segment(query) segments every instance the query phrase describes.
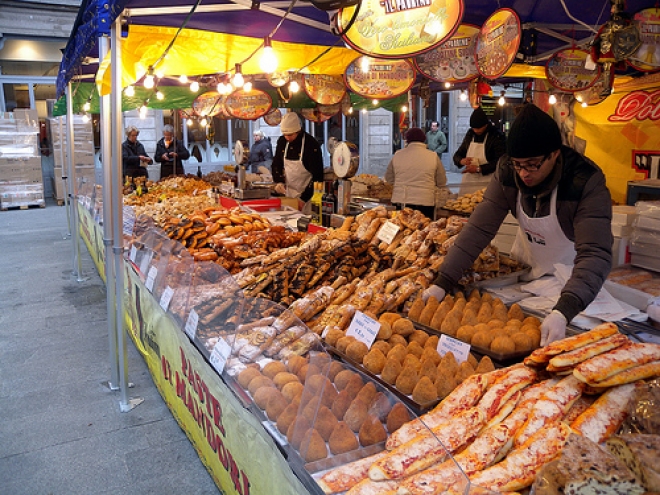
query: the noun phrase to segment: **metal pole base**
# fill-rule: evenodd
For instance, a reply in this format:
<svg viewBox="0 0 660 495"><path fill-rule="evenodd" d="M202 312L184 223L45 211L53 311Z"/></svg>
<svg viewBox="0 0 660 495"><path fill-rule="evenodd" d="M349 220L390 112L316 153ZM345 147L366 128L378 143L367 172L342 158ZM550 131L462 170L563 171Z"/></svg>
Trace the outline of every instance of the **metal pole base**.
<svg viewBox="0 0 660 495"><path fill-rule="evenodd" d="M128 412L130 411L143 402L144 402L144 399L140 397L136 397L134 398L130 398L126 404L122 404L120 401L120 412Z"/></svg>
<svg viewBox="0 0 660 495"><path fill-rule="evenodd" d="M72 273L72 276L76 277L76 281L80 283L81 282L83 282L89 280L89 277L85 277L76 273L74 270Z"/></svg>
<svg viewBox="0 0 660 495"><path fill-rule="evenodd" d="M109 381L103 381L105 382L101 382L101 385L111 391L117 391L119 390L119 386L118 385L114 385Z"/></svg>

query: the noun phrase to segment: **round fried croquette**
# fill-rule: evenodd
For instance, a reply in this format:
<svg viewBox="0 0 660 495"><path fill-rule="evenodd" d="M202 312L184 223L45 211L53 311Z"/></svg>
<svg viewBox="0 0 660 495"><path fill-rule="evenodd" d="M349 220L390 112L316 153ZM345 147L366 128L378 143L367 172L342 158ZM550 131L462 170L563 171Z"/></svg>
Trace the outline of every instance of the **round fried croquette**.
<svg viewBox="0 0 660 495"><path fill-rule="evenodd" d="M492 341L495 337L494 330L490 329L486 331L480 331L474 334L471 341L471 346L478 347L484 349L489 349Z"/></svg>
<svg viewBox="0 0 660 495"><path fill-rule="evenodd" d="M338 425L331 434L328 443L329 448L332 454L336 455L352 451L358 449L359 445L356 435L343 421L339 421Z"/></svg>
<svg viewBox="0 0 660 495"><path fill-rule="evenodd" d="M499 329L504 327L505 325L505 320L497 319L491 319L487 324L490 329Z"/></svg>
<svg viewBox="0 0 660 495"><path fill-rule="evenodd" d="M413 324L409 319L405 318L401 318L396 320L392 326L393 333L406 337L414 332L415 328Z"/></svg>
<svg viewBox="0 0 660 495"><path fill-rule="evenodd" d="M278 429L282 434L286 435L288 430L290 426L294 421L298 417L300 404L291 403L284 409L277 419L276 425Z"/></svg>
<svg viewBox="0 0 660 495"><path fill-rule="evenodd" d="M271 387L275 387L275 385L271 379L263 375L259 375L250 381L248 386L248 390L253 397L259 388L266 386Z"/></svg>
<svg viewBox="0 0 660 495"><path fill-rule="evenodd" d="M302 458L307 462L312 462L327 458L327 450L326 443L317 430L312 428L306 432L301 441L299 451Z"/></svg>
<svg viewBox="0 0 660 495"><path fill-rule="evenodd" d="M327 344L333 347L336 347L337 341L341 338L345 336L344 330L336 329L329 330L324 339Z"/></svg>
<svg viewBox="0 0 660 495"><path fill-rule="evenodd" d="M370 350L378 349L379 350L386 356L389 351L393 347L389 343L384 340L376 340L372 345Z"/></svg>
<svg viewBox="0 0 660 495"><path fill-rule="evenodd" d="M501 354L507 354L515 352L515 344L511 338L507 336L497 336L492 342L490 347L492 351Z"/></svg>
<svg viewBox="0 0 660 495"><path fill-rule="evenodd" d="M280 415L289 404L285 397L278 390L278 394L274 394L269 397L266 408L266 413L268 417L272 421L277 421L278 416Z"/></svg>
<svg viewBox="0 0 660 495"><path fill-rule="evenodd" d="M284 371L277 374L273 377L273 383L279 388L277 389L282 389L287 383L292 382L300 382L299 378L295 374Z"/></svg>
<svg viewBox="0 0 660 495"><path fill-rule="evenodd" d="M366 404L370 404L375 396L377 392L376 388L373 382L367 382L359 391L356 397L357 400L362 400Z"/></svg>
<svg viewBox="0 0 660 495"><path fill-rule="evenodd" d="M396 346L396 345L400 344L406 347L408 343L405 337L401 335L397 334L393 334L387 341L390 345L392 347Z"/></svg>
<svg viewBox="0 0 660 495"><path fill-rule="evenodd" d="M512 335L511 339L514 343L516 352L530 351L534 348L533 346L534 342L532 337L523 332L519 332Z"/></svg>
<svg viewBox="0 0 660 495"><path fill-rule="evenodd" d="M409 355L411 354L418 358L420 358L423 353L424 349L418 342L413 341L408 344L407 348L407 352Z"/></svg>
<svg viewBox="0 0 660 495"><path fill-rule="evenodd" d="M459 327L456 334L456 338L460 340L469 344L471 341L475 333L475 327L471 325L464 325Z"/></svg>
<svg viewBox="0 0 660 495"><path fill-rule="evenodd" d="M367 417L359 429L358 436L360 444L364 447L382 442L384 442L387 438L387 433L381 421L376 417L369 415Z"/></svg>
<svg viewBox="0 0 660 495"><path fill-rule="evenodd" d="M422 376L415 386L412 392L412 398L416 403L421 404L426 404L436 400L438 397L437 390L432 380L427 376Z"/></svg>
<svg viewBox="0 0 660 495"><path fill-rule="evenodd" d="M346 356L353 361L357 363L361 363L366 355L369 351L368 346L364 342L356 341L349 344L346 349Z"/></svg>
<svg viewBox="0 0 660 495"><path fill-rule="evenodd" d="M413 390L419 379L419 376L417 370L414 366L405 366L401 372L398 376L395 383L396 388L401 392L406 395L411 395Z"/></svg>
<svg viewBox="0 0 660 495"><path fill-rule="evenodd" d="M281 372L286 372L287 370L286 365L280 361L271 361L262 368L262 373L269 378L273 379L275 375Z"/></svg>
<svg viewBox="0 0 660 495"><path fill-rule="evenodd" d="M408 343L417 342L420 346L424 347L426 342L429 338L429 334L423 330L415 329L413 333L408 336Z"/></svg>
<svg viewBox="0 0 660 495"><path fill-rule="evenodd" d="M352 376L356 374L355 372L348 369L344 369L337 374L334 379L334 384L338 391L340 391L344 389L350 380Z"/></svg>
<svg viewBox="0 0 660 495"><path fill-rule="evenodd" d="M335 376L340 372L347 368L340 362L334 360L329 363L323 368L322 374L327 376L331 381L334 381Z"/></svg>
<svg viewBox="0 0 660 495"><path fill-rule="evenodd" d="M390 324L391 326L397 320L402 318L400 314L396 313L389 312L385 312L381 314L379 318L379 322L386 322Z"/></svg>
<svg viewBox="0 0 660 495"><path fill-rule="evenodd" d="M531 326L524 329L524 333L525 333L532 338L532 348L535 349L539 347L540 345L541 338L541 334L540 327L532 328L531 329Z"/></svg>
<svg viewBox="0 0 660 495"><path fill-rule="evenodd" d="M398 359L394 358L388 358L384 367L381 373L381 379L387 383L391 385L395 384L396 380L398 376L402 370L402 364Z"/></svg>
<svg viewBox="0 0 660 495"><path fill-rule="evenodd" d="M292 373L297 374L300 369L303 365L307 364L307 359L301 356L295 355L291 355L286 362L287 370Z"/></svg>
<svg viewBox="0 0 660 495"><path fill-rule="evenodd" d="M237 380L239 384L243 389L247 389L249 384L251 380L258 376L262 376L260 371L254 367L248 367L240 372L238 375Z"/></svg>
<svg viewBox="0 0 660 495"><path fill-rule="evenodd" d="M352 343L356 341L355 337L351 336L344 336L337 341L336 346L337 350L343 354L347 353L346 352L347 347Z"/></svg>
<svg viewBox="0 0 660 495"><path fill-rule="evenodd" d="M377 375L381 373L384 366L387 360L386 356L379 350L373 348L364 358L362 362L366 369L373 374Z"/></svg>
<svg viewBox="0 0 660 495"><path fill-rule="evenodd" d="M532 325L537 327L541 327L541 323L540 319L535 316L529 316L525 318L522 320L523 326L528 325Z"/></svg>
<svg viewBox="0 0 660 495"><path fill-rule="evenodd" d="M343 420L349 427L353 431L357 433L365 419L367 418L368 414L368 405L360 400L353 400L350 405L343 418Z"/></svg>
<svg viewBox="0 0 660 495"><path fill-rule="evenodd" d="M296 375L304 384L309 377L317 375L321 373L321 369L317 366L313 364L306 364L301 367Z"/></svg>
<svg viewBox="0 0 660 495"><path fill-rule="evenodd" d="M387 359L395 359L400 362L404 362L403 361L408 353L406 345L397 344L389 351L387 355Z"/></svg>
<svg viewBox="0 0 660 495"><path fill-rule="evenodd" d="M281 393L277 388L271 387L262 387L256 391L253 397L254 402L260 409L265 410L268 403L270 397Z"/></svg>
<svg viewBox="0 0 660 495"><path fill-rule="evenodd" d="M397 402L392 408L387 417L386 425L387 429L390 434L394 433L397 430L404 424L410 421L411 417L410 412L403 403Z"/></svg>
<svg viewBox="0 0 660 495"><path fill-rule="evenodd" d="M304 385L298 381L292 382L287 383L282 387L281 392L286 399L291 402L297 397L298 397L302 394L304 389Z"/></svg>
<svg viewBox="0 0 660 495"><path fill-rule="evenodd" d="M342 420L352 401L353 397L349 395L348 390L341 390L338 395L331 407L332 412L338 420Z"/></svg>
<svg viewBox="0 0 660 495"><path fill-rule="evenodd" d="M377 339L387 340L388 339L393 335L393 331L392 326L389 322L385 321L381 322L380 323L380 327L377 335Z"/></svg>

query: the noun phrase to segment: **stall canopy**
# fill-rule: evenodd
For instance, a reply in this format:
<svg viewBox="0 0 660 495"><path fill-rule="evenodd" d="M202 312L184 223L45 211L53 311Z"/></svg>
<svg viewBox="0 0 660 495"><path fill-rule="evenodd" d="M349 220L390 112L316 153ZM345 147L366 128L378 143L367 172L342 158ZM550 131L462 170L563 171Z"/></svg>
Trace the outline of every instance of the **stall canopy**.
<svg viewBox="0 0 660 495"><path fill-rule="evenodd" d="M249 57L274 30L273 47L280 59L280 70L304 70L311 73L341 74L358 53L345 47L343 41L331 30L331 18L335 12L321 10L305 0L268 2L257 0L212 1L168 0L83 0L72 34L64 54L58 79L58 94L62 95L66 83L75 76L86 73L96 73L96 40L123 11L127 19L122 50L124 81L126 85L139 80L155 62L165 74L199 75L232 71L235 65ZM593 37L601 26L610 19L613 0L464 0L462 22L480 26L497 8L511 8L519 15L523 28L523 37L518 60L526 66L542 66L552 53L559 49L583 43ZM656 0L627 0L624 11L631 13L656 6ZM103 94L108 92L106 71L101 66L97 80ZM255 56L241 68L247 74L259 72ZM166 58L158 60L176 35L176 39ZM532 77L539 74L533 71L518 70L522 77Z"/></svg>

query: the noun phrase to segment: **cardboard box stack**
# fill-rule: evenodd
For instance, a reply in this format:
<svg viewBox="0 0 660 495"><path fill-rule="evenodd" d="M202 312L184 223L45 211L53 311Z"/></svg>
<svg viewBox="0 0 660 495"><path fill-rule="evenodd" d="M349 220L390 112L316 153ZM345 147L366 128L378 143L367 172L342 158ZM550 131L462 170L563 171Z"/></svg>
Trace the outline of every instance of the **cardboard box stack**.
<svg viewBox="0 0 660 495"><path fill-rule="evenodd" d="M41 159L38 147L38 118L36 110L17 110L13 112L0 112L0 209L5 210L16 207L25 208L32 206L45 207L44 193L41 164Z"/></svg>
<svg viewBox="0 0 660 495"><path fill-rule="evenodd" d="M644 268L658 272L660 272L660 251L657 246L660 246L660 201L638 201L635 206L637 215L633 224L630 245L631 259L630 261L631 265Z"/></svg>
<svg viewBox="0 0 660 495"><path fill-rule="evenodd" d="M612 233L614 237L613 247L612 266L615 267L630 263L631 254L630 253L630 238L633 228L633 223L636 217L636 210L634 206L621 205L613 206L612 223Z"/></svg>
<svg viewBox="0 0 660 495"><path fill-rule="evenodd" d="M93 132L91 121L84 122L82 116L73 115L73 136L74 140L73 147L73 164L75 169L74 190L76 194L83 184L91 187L95 182L95 153ZM54 196L57 201L63 201L65 192L62 177L67 176L69 181L67 166L68 147L67 142L67 115L48 119L48 124L54 160L54 169L53 186Z"/></svg>

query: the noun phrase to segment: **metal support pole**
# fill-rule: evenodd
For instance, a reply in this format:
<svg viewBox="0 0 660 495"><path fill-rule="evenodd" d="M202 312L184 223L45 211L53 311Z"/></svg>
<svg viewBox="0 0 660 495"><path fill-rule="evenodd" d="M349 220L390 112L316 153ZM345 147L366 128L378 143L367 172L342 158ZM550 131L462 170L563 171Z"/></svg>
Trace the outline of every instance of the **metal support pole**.
<svg viewBox="0 0 660 495"><path fill-rule="evenodd" d="M110 380L104 383L109 389L114 391L119 390L119 359L116 326L115 299L116 295L115 286L116 275L114 269L112 247L113 241L111 220L110 222L112 198L112 149L111 144L110 95L104 95L100 97L101 141L101 152L103 175L102 191L103 199L103 233L104 257L106 280L106 300L109 346ZM109 41L108 37L100 36L99 41L99 63L107 56L109 49Z"/></svg>
<svg viewBox="0 0 660 495"><path fill-rule="evenodd" d="M104 218L104 222L110 222L112 229L115 284L115 327L117 340L119 367L120 412L128 412L141 403L143 398L128 398L128 368L126 335L123 328L123 315L124 311L123 296L124 291L123 262L123 204L121 174L122 166L121 159L122 155L121 151L123 131L121 61L121 45L120 41L121 25L121 15L112 24L111 39L111 63L112 83L111 96L112 100L111 109L111 117L112 123L111 134L112 150L111 183L112 193L111 197L110 218ZM106 208L104 215L108 212Z"/></svg>
<svg viewBox="0 0 660 495"><path fill-rule="evenodd" d="M67 109L67 167L69 203L71 210L72 228L71 226L73 246L73 273L76 277L79 283L85 280L82 275L82 263L80 253L80 237L75 184L75 178L73 158L74 154L73 110L71 83L69 80L66 91Z"/></svg>

